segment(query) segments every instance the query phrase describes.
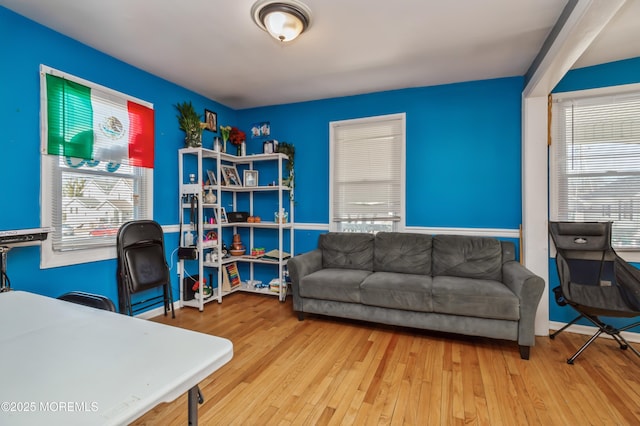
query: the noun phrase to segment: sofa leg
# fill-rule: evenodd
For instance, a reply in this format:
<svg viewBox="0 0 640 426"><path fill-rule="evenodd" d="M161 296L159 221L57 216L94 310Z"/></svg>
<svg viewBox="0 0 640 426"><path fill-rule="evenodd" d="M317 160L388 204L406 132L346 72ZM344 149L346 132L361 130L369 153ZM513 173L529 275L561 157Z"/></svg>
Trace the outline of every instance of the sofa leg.
<svg viewBox="0 0 640 426"><path fill-rule="evenodd" d="M298 319L299 321L303 321L304 319L304 312L300 311L299 313L298 311Z"/></svg>
<svg viewBox="0 0 640 426"><path fill-rule="evenodd" d="M529 360L530 352L530 346L527 346L519 345L519 348L521 359L528 360Z"/></svg>

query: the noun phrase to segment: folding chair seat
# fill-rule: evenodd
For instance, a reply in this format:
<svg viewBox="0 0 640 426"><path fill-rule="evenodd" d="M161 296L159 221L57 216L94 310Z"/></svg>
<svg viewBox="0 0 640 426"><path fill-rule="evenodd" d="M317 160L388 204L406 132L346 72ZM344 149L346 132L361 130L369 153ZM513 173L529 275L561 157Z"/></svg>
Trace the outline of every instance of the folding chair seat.
<svg viewBox="0 0 640 426"><path fill-rule="evenodd" d="M171 309L172 315L175 319L169 267L165 258L164 235L161 227L157 222L150 220L129 221L121 226L117 235L117 252L118 256L117 269L117 275L120 312L130 315L162 302L164 306L164 315ZM132 295L143 293L144 299L132 303ZM153 295L151 289L162 287L162 295Z"/></svg>
<svg viewBox="0 0 640 426"><path fill-rule="evenodd" d="M618 328L606 323L599 317L640 318L640 271L619 257L611 245L612 222L550 222L549 231L556 249L556 263L560 286L553 289L556 302L561 306L568 305L578 312L578 316L563 327L550 335L551 340L579 320L584 318L598 328L596 332L566 363L573 364L576 358L603 333L611 336L619 345L621 349L631 348L634 353L640 357L640 352L630 345L621 333L640 325L640 321Z"/></svg>

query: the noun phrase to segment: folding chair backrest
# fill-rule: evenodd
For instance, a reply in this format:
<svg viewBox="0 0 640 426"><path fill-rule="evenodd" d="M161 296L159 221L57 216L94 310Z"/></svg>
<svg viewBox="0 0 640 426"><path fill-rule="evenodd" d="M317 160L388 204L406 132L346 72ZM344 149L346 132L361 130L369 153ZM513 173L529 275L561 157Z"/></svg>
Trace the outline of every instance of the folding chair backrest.
<svg viewBox="0 0 640 426"><path fill-rule="evenodd" d="M116 311L114 303L108 298L104 296L85 292L76 291L72 291L59 296L58 299L73 303L82 305L98 309L114 312Z"/></svg>
<svg viewBox="0 0 640 426"><path fill-rule="evenodd" d="M158 287L163 287L165 310L168 304L172 302L170 283L170 271L165 257L164 234L161 227L157 222L150 220L137 220L123 224L120 228L116 237L118 255L117 272L119 295L119 301L121 305L121 311L128 311L131 315L133 311L132 306L147 303L145 301L132 304L130 295Z"/></svg>
<svg viewBox="0 0 640 426"><path fill-rule="evenodd" d="M550 232L556 248L566 253L574 251L579 252L606 252L611 251L611 236L612 222L586 222L582 223L570 222L549 222Z"/></svg>
<svg viewBox="0 0 640 426"><path fill-rule="evenodd" d="M117 244L118 248L125 249L129 247L146 241L150 242L154 241L161 245L164 245L164 234L161 227L157 222L149 220L139 220L128 222L122 225L118 232L117 239Z"/></svg>
<svg viewBox="0 0 640 426"><path fill-rule="evenodd" d="M135 221L126 223L120 228L117 239L118 249L120 253L119 260L121 264L121 273L125 279L132 294L163 285L170 279L168 266L165 259L163 233L160 225L153 221Z"/></svg>
<svg viewBox="0 0 640 426"><path fill-rule="evenodd" d="M129 289L131 293L135 293L160 286L166 283L169 279L169 275L168 267L165 262L163 245L151 242L147 244L134 245L123 249L125 262L125 272L128 278Z"/></svg>
<svg viewBox="0 0 640 426"><path fill-rule="evenodd" d="M556 258L559 269L564 261L571 273L571 281L591 285L600 285L602 280L609 281L614 280L613 263L615 254L611 246L611 222L549 222L549 229L555 248L560 256Z"/></svg>

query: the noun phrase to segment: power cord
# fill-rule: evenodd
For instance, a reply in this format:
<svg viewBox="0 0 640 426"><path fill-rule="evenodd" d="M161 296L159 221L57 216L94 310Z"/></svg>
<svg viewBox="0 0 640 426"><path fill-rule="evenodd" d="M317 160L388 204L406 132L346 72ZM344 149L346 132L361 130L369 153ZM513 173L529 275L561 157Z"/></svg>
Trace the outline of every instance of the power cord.
<svg viewBox="0 0 640 426"><path fill-rule="evenodd" d="M177 252L179 248L179 247L175 249L174 249L170 255L170 271L172 271L174 267L174 263L173 258L174 256ZM177 266L177 261L176 259L175 265Z"/></svg>

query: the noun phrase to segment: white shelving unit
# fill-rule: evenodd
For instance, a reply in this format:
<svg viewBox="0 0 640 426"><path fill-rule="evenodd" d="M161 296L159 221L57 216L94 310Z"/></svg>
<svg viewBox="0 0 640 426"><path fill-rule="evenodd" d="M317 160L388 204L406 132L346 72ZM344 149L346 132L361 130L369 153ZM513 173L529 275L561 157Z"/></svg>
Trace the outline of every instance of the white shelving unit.
<svg viewBox="0 0 640 426"><path fill-rule="evenodd" d="M291 187L282 185L283 178L282 174L283 166L288 159L286 155L279 153L236 156L203 148L184 148L179 150L180 202L180 213L183 223L179 246L186 247L188 242L187 233L191 232L194 237L192 247L196 249L198 259L192 260L179 259L180 299L181 306L197 307L202 312L206 303L216 300L221 303L224 296L238 291L251 292L278 296L280 301L284 301L288 292L284 274L287 259L282 258L283 251L293 254L294 238L294 210ZM231 198L231 206L236 210L242 196L248 207L248 215L254 216L254 194L263 193L275 203L277 197L277 212L287 211L289 220L285 223L263 220L259 223L242 222L224 223L209 223L208 219L219 211L223 198ZM270 186L240 187L223 185L221 170L222 165L240 166L244 169L252 170L262 162L275 164L277 168L277 179ZM248 231L249 241L243 241L247 252L241 256L218 257L215 261L205 261L209 252L222 253L223 239L229 232L224 231L230 227L233 235L244 229ZM274 260L246 257L254 245L254 232L258 229L270 230L274 233L273 240L280 255ZM197 297L190 300L185 299L184 279L191 275L186 272L197 268L198 279L207 278L207 285L212 286L208 279L209 274L216 277L217 286L208 298ZM223 291L223 266L235 262L249 264L249 280L243 280L240 285L228 291ZM272 265L274 270L273 278L277 278L280 284L278 292L274 292L269 288L255 288L252 284L254 280L254 266L259 264ZM204 203L204 192L211 189L216 196L216 203ZM208 178L207 170L214 171L217 183L209 186L204 185ZM218 235L217 240L207 240L206 235L212 231ZM194 183L188 177L195 174ZM194 196L197 201L193 203L193 210L191 201Z"/></svg>

